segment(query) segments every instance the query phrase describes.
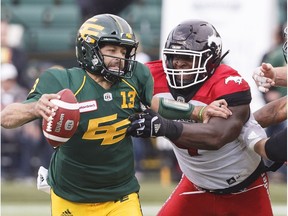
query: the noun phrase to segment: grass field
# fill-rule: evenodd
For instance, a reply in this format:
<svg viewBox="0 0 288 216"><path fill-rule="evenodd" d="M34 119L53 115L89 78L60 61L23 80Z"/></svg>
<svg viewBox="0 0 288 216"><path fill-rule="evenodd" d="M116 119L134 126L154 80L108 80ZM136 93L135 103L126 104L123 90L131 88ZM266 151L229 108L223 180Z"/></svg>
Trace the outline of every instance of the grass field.
<svg viewBox="0 0 288 216"><path fill-rule="evenodd" d="M1 182L1 216L14 216L18 215L25 216L50 216L50 208L49 195L43 192L36 189L36 184L20 184L16 182ZM165 201L175 186L175 184L170 184L172 185L166 187L162 187L158 179L150 179L141 181L141 191L140 195L143 208L144 216L155 216L157 212ZM274 216L287 216L287 184L270 184L270 189L273 206Z"/></svg>

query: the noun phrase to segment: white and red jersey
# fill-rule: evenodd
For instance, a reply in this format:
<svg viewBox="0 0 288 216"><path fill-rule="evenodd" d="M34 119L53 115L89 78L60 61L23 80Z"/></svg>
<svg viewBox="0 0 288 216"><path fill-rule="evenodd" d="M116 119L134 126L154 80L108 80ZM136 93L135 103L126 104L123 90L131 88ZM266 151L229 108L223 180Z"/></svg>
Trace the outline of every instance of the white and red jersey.
<svg viewBox="0 0 288 216"><path fill-rule="evenodd" d="M260 156L248 147L248 143L247 132L251 126L255 126L254 142L266 137L264 130L260 127L254 119L253 115L250 115L250 119L246 122L239 137L232 142L228 143L218 150L201 150L182 148L173 145L174 151L181 169L184 174L191 182L200 187L213 190L218 189L222 189L231 187L240 183L253 173L258 166L261 160ZM194 105L207 105L220 98L224 98L228 102L229 106L235 106L250 103L251 99L250 92L250 88L247 82L241 77L237 71L222 63L216 70L212 77L208 78L192 98L188 102ZM162 61L154 61L147 64L154 78L154 95L160 97L174 99L170 92L162 65Z"/></svg>

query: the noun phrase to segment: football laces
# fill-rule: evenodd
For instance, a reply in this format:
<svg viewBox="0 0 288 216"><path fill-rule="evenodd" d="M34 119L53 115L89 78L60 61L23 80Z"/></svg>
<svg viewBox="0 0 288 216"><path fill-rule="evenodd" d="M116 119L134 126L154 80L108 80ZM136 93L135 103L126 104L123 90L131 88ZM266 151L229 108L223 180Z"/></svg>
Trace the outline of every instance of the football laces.
<svg viewBox="0 0 288 216"><path fill-rule="evenodd" d="M47 122L47 126L46 131L48 132L52 132L52 128L53 122L54 119L52 115L50 115ZM52 110L53 114L55 111L53 108Z"/></svg>
<svg viewBox="0 0 288 216"><path fill-rule="evenodd" d="M46 131L48 132L52 132L53 118L53 116L51 121L50 119L47 123ZM50 115L49 119L51 117Z"/></svg>

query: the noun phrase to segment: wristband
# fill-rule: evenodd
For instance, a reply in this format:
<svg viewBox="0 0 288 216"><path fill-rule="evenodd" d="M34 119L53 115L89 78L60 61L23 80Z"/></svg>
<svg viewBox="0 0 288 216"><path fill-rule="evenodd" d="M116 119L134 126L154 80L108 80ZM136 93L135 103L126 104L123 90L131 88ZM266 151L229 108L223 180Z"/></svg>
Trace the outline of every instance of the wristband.
<svg viewBox="0 0 288 216"><path fill-rule="evenodd" d="M206 106L203 106L199 112L198 115L198 119L202 122L203 122L203 118L202 113L203 115L203 110L204 110Z"/></svg>
<svg viewBox="0 0 288 216"><path fill-rule="evenodd" d="M158 113L163 117L167 119L188 119L189 121L192 111L193 113L194 107L192 104L180 102L172 100L165 98L159 98L159 106Z"/></svg>
<svg viewBox="0 0 288 216"><path fill-rule="evenodd" d="M172 120L165 120L166 122L165 136L172 141L175 140L176 140L181 136L183 129L183 124L180 122Z"/></svg>

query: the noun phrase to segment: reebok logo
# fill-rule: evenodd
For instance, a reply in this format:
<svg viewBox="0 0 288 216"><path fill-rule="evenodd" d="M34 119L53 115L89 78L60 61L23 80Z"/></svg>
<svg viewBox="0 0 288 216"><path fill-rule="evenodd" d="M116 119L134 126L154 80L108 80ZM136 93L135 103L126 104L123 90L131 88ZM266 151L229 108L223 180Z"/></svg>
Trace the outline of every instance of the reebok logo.
<svg viewBox="0 0 288 216"><path fill-rule="evenodd" d="M68 208L67 210L63 211L61 215L62 216L73 216L73 215Z"/></svg>

